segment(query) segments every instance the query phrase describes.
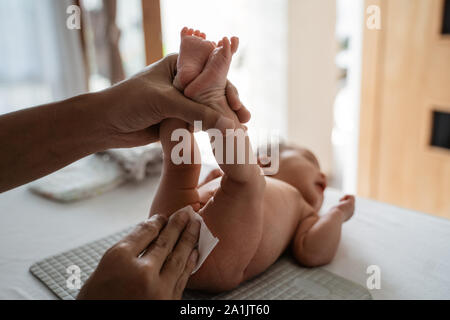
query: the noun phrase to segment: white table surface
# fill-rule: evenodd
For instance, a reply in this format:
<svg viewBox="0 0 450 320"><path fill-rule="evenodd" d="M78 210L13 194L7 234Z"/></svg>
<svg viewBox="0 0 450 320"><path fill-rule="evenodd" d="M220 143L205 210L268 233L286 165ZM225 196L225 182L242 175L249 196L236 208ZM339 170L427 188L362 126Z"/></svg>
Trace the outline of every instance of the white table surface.
<svg viewBox="0 0 450 320"><path fill-rule="evenodd" d="M57 299L49 290L29 273L28 269L35 262L113 233L146 218L158 181L156 177L137 184L127 184L98 197L70 204L60 204L39 197L29 192L25 186L0 195L0 299ZM378 265L381 271L381 289L370 290L374 299L450 299L450 221L365 199L357 199L355 216L344 225L342 239L335 260L324 269L365 286L368 276L366 270L369 265ZM331 189L326 191L325 209L337 201L341 193Z"/></svg>

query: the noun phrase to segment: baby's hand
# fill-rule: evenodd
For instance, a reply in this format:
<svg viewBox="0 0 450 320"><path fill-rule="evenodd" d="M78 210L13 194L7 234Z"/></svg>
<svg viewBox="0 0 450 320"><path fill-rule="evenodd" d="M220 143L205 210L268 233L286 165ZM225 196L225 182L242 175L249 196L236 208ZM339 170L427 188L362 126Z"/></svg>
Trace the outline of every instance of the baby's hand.
<svg viewBox="0 0 450 320"><path fill-rule="evenodd" d="M344 221L348 221L353 215L355 206L355 197L351 195L346 195L340 199L340 201L338 205L333 208L339 211L343 214Z"/></svg>

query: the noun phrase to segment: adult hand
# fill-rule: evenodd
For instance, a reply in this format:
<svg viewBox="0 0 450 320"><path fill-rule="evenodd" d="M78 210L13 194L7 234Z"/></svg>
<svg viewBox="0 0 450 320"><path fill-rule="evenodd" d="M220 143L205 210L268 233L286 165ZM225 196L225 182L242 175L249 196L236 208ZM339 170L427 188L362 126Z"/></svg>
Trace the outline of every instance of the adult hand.
<svg viewBox="0 0 450 320"><path fill-rule="evenodd" d="M167 224L165 216L153 215L149 220L140 224L128 235L105 253L97 268L79 292L78 299L162 299L181 299L184 290L190 275L196 264L198 257L198 252L194 248L198 240L200 225L199 221L191 221L187 212L180 212L171 216Z"/></svg>
<svg viewBox="0 0 450 320"><path fill-rule="evenodd" d="M235 128L232 120L225 117L219 112L209 107L195 102L187 98L172 85L176 72L178 54L172 54L151 65L133 77L99 93L104 98L101 110L112 137L120 147L129 147L147 144L159 140L159 123L165 118L177 118L185 121L193 125L195 121L202 120L202 129L218 128L224 132L228 128ZM232 84L228 82L226 93L229 104L236 113L241 122L246 123L250 118L250 114L240 101L238 92Z"/></svg>
<svg viewBox="0 0 450 320"><path fill-rule="evenodd" d="M62 101L18 111L0 116L0 144L2 148L2 157L0 157L0 193L44 176L88 155L111 148L126 148L148 144L159 140L159 123L165 118L178 118L191 124L197 120L201 120L203 129L216 128L234 128L235 123L221 114L222 110L216 110L188 99L172 85L176 70L177 55L170 55L148 67L144 71L133 77L103 91L81 95ZM250 120L250 114L240 101L236 88L229 82L226 91L228 101L241 123Z"/></svg>

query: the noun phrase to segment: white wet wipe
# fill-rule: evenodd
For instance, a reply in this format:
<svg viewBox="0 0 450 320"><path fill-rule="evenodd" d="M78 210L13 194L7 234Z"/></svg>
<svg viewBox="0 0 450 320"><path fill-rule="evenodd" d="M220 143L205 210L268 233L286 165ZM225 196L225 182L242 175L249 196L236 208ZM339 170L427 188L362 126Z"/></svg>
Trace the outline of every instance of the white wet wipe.
<svg viewBox="0 0 450 320"><path fill-rule="evenodd" d="M191 206L188 206L176 211L179 212L185 211L188 212L192 219L199 221L201 225L199 238L198 245L198 249L199 255L197 263L191 275L197 272L200 268L204 262L211 253L219 241L219 239L214 236L209 229L205 223L203 219L199 214L195 212Z"/></svg>

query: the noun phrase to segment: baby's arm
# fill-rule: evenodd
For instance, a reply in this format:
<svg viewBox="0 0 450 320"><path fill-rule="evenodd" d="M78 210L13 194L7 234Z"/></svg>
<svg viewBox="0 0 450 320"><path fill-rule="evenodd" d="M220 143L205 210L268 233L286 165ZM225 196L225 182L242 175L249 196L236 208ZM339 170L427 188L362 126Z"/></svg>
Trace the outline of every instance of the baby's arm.
<svg viewBox="0 0 450 320"><path fill-rule="evenodd" d="M341 199L339 204L331 209L328 213L320 217L316 214L311 215L300 222L292 243L293 254L300 264L309 267L313 267L328 264L333 258L337 250L340 239L342 224L353 216L354 209L354 204L355 200L353 196L346 196Z"/></svg>

